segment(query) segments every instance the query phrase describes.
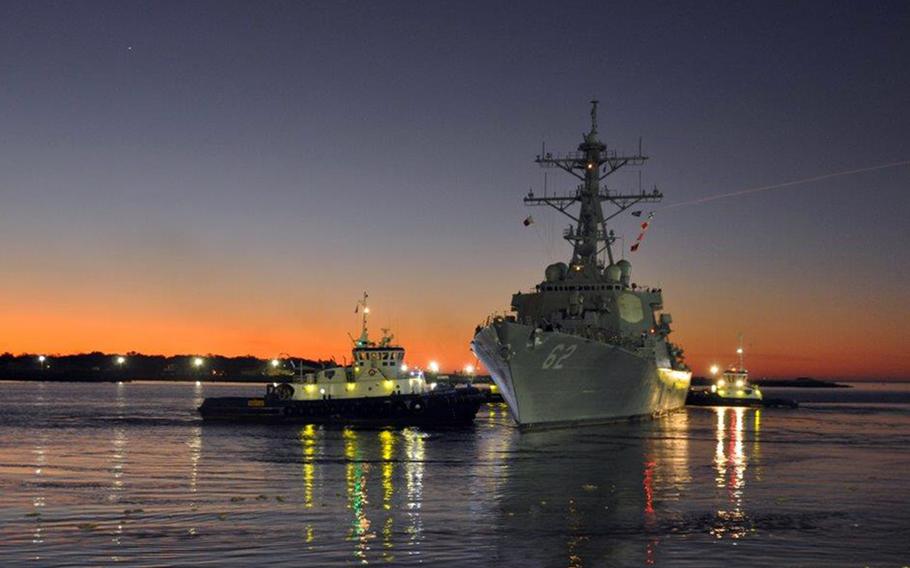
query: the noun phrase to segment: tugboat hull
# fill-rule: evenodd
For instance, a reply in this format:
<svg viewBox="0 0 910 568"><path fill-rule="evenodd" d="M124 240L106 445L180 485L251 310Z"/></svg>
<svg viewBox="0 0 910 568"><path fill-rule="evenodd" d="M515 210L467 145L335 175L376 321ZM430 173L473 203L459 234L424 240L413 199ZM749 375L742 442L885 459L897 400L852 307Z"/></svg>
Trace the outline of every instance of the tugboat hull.
<svg viewBox="0 0 910 568"><path fill-rule="evenodd" d="M473 388L447 392L344 399L302 400L281 400L271 397L231 397L207 398L198 409L204 421L216 422L287 423L333 423L349 425L450 427L471 425L483 399L482 395Z"/></svg>
<svg viewBox="0 0 910 568"><path fill-rule="evenodd" d="M798 402L792 399L772 398L737 398L723 397L715 393L703 390L701 391L690 391L686 399L686 406L739 407L747 407L766 408L770 407L793 408L798 408Z"/></svg>

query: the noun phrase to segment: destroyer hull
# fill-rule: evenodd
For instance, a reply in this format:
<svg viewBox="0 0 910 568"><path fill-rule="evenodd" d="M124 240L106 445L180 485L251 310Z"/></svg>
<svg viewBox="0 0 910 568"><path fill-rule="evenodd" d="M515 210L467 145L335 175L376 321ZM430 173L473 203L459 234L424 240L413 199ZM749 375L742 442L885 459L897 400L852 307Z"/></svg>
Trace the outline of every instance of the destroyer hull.
<svg viewBox="0 0 910 568"><path fill-rule="evenodd" d="M653 354L638 353L616 346L558 332L540 332L529 326L502 320L482 328L473 339L472 349L490 372L508 405L513 418L522 427L552 427L585 423L599 423L660 414L684 407L691 376L689 372L658 367Z"/></svg>

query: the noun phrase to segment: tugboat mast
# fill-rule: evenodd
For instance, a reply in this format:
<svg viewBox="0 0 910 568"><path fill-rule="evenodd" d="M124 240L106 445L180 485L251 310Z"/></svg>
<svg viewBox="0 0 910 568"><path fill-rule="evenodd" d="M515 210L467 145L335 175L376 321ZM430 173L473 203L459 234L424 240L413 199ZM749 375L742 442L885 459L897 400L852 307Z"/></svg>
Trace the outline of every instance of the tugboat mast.
<svg viewBox="0 0 910 568"><path fill-rule="evenodd" d="M360 347L365 347L370 345L367 323L368 315L370 311L367 303L368 295L365 291L362 300L358 301L356 309L361 310L362 314L362 328L360 336L355 342L355 346Z"/></svg>
<svg viewBox="0 0 910 568"><path fill-rule="evenodd" d="M737 350L738 357L739 361L739 370L743 372L745 368L744 365L744 360L743 337L743 333L738 333L739 344Z"/></svg>
<svg viewBox="0 0 910 568"><path fill-rule="evenodd" d="M642 155L640 146L637 154L623 155L609 149L598 137L597 109L599 100L591 100L591 130L583 136L583 141L578 147L578 151L562 155L547 153L537 156L535 162L546 168L559 168L581 180L574 195L536 197L532 190L524 200L525 204L531 206L548 205L576 222L565 231L564 238L573 244L573 255L568 277L597 277L604 268L598 260L600 253L606 251L609 264L615 263L612 248L615 237L612 231L608 231L607 222L639 202L659 202L663 196L655 187L652 192L646 193L640 189L638 193L616 193L600 182L627 164L641 166L649 158ZM604 216L602 202L609 202L617 209L608 216ZM568 212L568 208L576 202L580 203L580 209L577 217Z"/></svg>

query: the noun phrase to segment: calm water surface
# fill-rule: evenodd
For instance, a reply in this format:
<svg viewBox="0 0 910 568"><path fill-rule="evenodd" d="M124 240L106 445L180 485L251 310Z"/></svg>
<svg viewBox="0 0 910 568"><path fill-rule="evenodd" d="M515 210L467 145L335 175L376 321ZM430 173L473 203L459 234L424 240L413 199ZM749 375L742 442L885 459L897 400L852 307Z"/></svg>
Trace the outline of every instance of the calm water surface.
<svg viewBox="0 0 910 568"><path fill-rule="evenodd" d="M72 384L0 382L0 565L101 565L333 565L388 564L564 566L902 566L910 563L910 385L865 385L849 390L793 390L768 393L808 401L798 410L688 409L657 421L521 434L512 425L504 405L482 406L474 428L462 431L360 430L335 428L202 425L194 410L205 396L259 393L260 387L171 383Z"/></svg>

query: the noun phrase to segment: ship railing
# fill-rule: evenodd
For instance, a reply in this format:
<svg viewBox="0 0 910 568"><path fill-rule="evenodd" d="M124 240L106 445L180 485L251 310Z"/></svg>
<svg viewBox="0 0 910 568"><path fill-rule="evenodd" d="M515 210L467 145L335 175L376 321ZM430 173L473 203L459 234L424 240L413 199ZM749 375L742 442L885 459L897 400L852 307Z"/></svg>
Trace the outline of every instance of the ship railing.
<svg viewBox="0 0 910 568"><path fill-rule="evenodd" d="M581 161L586 158L584 152L578 151L569 151L571 152L552 153L548 152L542 155L538 155L536 159L537 162L546 167L553 167L556 165L551 162L571 160Z"/></svg>
<svg viewBox="0 0 910 568"><path fill-rule="evenodd" d="M580 232L576 231L574 227L569 227L563 230L563 236L568 238L579 239L579 240L587 237L589 235L585 235ZM601 241L606 240L608 234L602 230L598 228L593 234L594 238Z"/></svg>
<svg viewBox="0 0 910 568"><path fill-rule="evenodd" d="M477 327L480 328L487 327L492 324L496 321L501 321L506 319L511 316L506 311L498 312L499 311L490 313Z"/></svg>

